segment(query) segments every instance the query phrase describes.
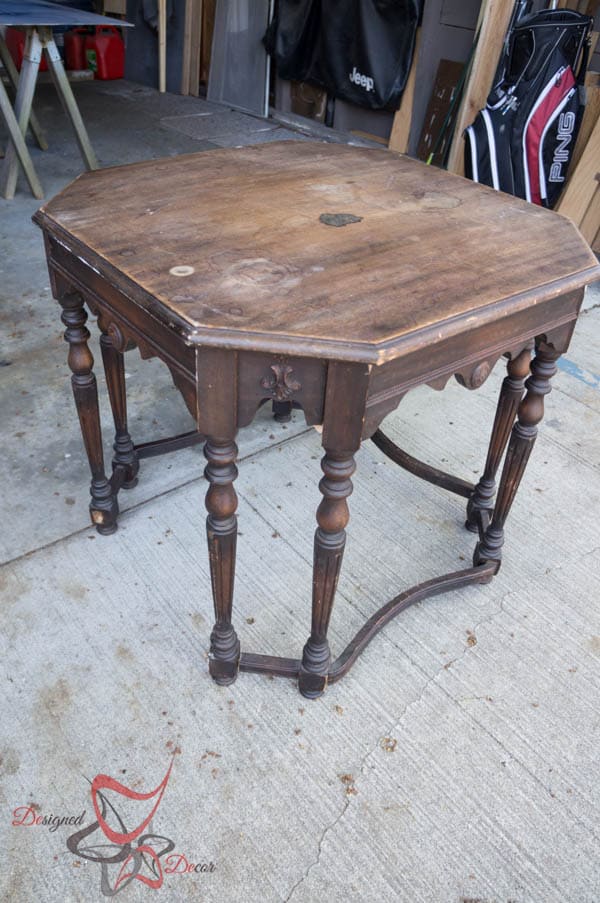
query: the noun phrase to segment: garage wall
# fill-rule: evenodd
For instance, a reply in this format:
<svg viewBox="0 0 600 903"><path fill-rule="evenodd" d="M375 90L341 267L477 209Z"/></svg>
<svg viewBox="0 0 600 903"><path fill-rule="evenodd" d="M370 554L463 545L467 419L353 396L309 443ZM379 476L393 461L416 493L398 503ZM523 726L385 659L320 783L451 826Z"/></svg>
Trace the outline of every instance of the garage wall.
<svg viewBox="0 0 600 903"><path fill-rule="evenodd" d="M125 77L133 81L156 88L158 87L158 35L145 21L142 15L142 0L127 0L127 20L136 26L132 29L127 29L127 43ZM181 83L185 10L185 0L169 0L168 8L170 12L167 27L167 92L180 93Z"/></svg>

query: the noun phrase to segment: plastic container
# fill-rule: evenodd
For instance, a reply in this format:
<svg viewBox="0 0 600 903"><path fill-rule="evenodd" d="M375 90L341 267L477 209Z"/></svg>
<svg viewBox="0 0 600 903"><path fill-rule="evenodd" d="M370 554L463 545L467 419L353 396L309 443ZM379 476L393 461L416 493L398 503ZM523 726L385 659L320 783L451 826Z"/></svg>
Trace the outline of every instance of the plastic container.
<svg viewBox="0 0 600 903"><path fill-rule="evenodd" d="M65 68L69 70L83 70L87 69L87 63L85 49L85 39L90 33L90 29L85 27L77 27L66 32L64 36L64 50Z"/></svg>
<svg viewBox="0 0 600 903"><path fill-rule="evenodd" d="M21 70L24 55L25 45L25 31L9 26L7 26L5 36L5 42L18 70ZM40 71L46 71L48 67L45 56L43 54L40 66Z"/></svg>
<svg viewBox="0 0 600 903"><path fill-rule="evenodd" d="M84 45L87 67L93 70L95 79L108 80L124 78L125 49L124 44L120 31L115 25L96 26L95 32L86 36Z"/></svg>

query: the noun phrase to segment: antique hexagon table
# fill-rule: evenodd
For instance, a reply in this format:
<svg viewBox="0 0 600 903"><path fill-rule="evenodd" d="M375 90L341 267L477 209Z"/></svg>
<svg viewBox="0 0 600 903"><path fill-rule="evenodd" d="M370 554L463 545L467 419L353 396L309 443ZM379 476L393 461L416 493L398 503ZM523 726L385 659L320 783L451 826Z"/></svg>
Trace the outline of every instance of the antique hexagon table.
<svg viewBox="0 0 600 903"><path fill-rule="evenodd" d="M600 277L600 266L573 225L566 218L387 151L326 144L284 142L198 154L85 173L33 217L44 231L54 297L62 304L74 394L92 474L90 515L100 534L116 530L119 489L135 486L140 458L204 439L208 544L216 622L211 635L210 673L219 684L232 683L239 669L297 677L302 694L313 698L346 672L375 633L396 614L414 602L449 589L490 580L500 565L504 525L532 447L558 357L567 349L587 283ZM323 473L315 536L311 632L300 660L242 653L232 622L236 537L236 436L265 400L302 408L308 424L322 425ZM479 535L472 567L428 581L400 594L371 617L342 654L332 663L327 633L345 543L355 452L370 437L387 456L417 475L467 499L467 526ZM390 441L378 427L412 387L426 383L440 388L453 373L467 388L478 388L503 354L508 360L484 472L476 486L414 460ZM194 433L136 447L127 430L123 352L137 346L143 358L156 356L166 363L198 427ZM99 319L102 353L116 430L111 478L105 475L93 359L88 347L85 304ZM495 477L507 448L495 503Z"/></svg>

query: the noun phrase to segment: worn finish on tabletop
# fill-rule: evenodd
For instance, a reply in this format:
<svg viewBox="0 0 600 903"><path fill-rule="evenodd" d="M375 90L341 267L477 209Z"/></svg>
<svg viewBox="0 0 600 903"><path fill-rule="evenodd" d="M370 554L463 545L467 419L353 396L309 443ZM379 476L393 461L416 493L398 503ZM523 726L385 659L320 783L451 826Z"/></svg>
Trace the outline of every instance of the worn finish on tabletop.
<svg viewBox="0 0 600 903"><path fill-rule="evenodd" d="M482 308L495 308L505 297L528 306L532 286L541 300L573 286L580 271L597 264L571 223L551 213L409 159L376 150L325 144L283 142L132 165L81 176L43 209L43 220L65 230L95 266L109 267L130 281L140 302L160 314L175 314L193 342L311 355L316 345L330 356L375 362L396 356L406 336L456 316L482 315ZM337 229L321 223L320 214L334 212L362 216L362 220ZM113 199L119 197L117 216Z"/></svg>
<svg viewBox="0 0 600 903"><path fill-rule="evenodd" d="M232 683L240 669L298 678L301 693L313 698L342 676L381 627L410 604L449 589L489 581L499 568L506 521L534 442L558 356L567 349L586 285L600 275L600 267L576 229L565 218L424 165L380 150L290 142L212 152L101 171L81 177L34 216L44 231L53 292L63 307L74 393L92 473L91 515L101 533L117 527L119 489L135 486L140 458L204 440L208 545L215 616L209 669L217 684ZM302 409L308 423L321 426L324 452L314 551L311 631L300 659L241 653L233 622L235 561L237 537L236 434L266 401L274 404L277 416L286 417L292 406ZM335 662L326 638L345 546L356 453L362 440L372 437L384 454L416 475L468 499L467 526L479 534L472 567L432 579L399 594L372 616ZM503 355L508 362L483 476L476 486L410 458L379 430L380 423L412 387L425 383L441 389L453 373L464 387L477 390ZM143 358L157 356L165 363L197 425L197 433L137 446L128 433L122 354L136 346ZM99 317L102 353L116 430L111 478L105 476L92 357L88 347L84 304ZM495 506L495 483L504 456Z"/></svg>

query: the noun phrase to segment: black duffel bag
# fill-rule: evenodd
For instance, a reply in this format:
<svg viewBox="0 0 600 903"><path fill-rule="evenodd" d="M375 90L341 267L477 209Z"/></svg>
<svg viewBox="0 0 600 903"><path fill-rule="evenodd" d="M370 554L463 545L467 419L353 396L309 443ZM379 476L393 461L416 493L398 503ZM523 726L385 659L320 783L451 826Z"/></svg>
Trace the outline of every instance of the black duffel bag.
<svg viewBox="0 0 600 903"><path fill-rule="evenodd" d="M398 104L410 70L420 9L420 0L279 0L278 9L265 38L265 46L276 62L278 75L283 79L309 82L325 89L330 95L370 109L378 109Z"/></svg>

